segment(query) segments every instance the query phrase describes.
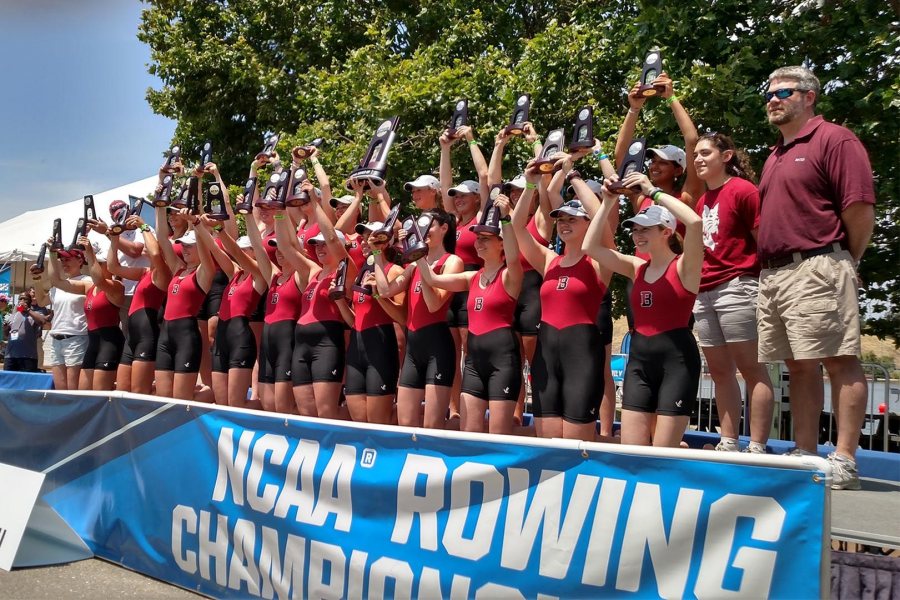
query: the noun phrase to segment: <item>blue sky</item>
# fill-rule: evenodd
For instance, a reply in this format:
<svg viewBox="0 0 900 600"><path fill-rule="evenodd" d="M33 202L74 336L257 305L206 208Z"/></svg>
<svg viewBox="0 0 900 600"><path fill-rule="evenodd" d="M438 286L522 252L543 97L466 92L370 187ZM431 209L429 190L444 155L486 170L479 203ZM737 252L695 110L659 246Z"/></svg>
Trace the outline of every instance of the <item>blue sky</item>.
<svg viewBox="0 0 900 600"><path fill-rule="evenodd" d="M135 38L143 5L137 0L0 0L0 139L0 222L32 208L43 208L122 185L155 174L175 128L175 122L153 114L144 97L148 87L160 88L160 82L146 72L150 49Z"/></svg>

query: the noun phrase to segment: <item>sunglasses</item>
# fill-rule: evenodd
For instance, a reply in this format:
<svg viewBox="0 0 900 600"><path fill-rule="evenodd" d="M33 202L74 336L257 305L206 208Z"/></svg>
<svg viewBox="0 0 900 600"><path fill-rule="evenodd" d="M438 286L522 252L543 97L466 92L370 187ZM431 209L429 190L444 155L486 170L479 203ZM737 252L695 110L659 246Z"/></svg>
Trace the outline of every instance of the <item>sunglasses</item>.
<svg viewBox="0 0 900 600"><path fill-rule="evenodd" d="M764 98L767 103L771 101L776 96L779 100L784 100L792 96L796 92L806 93L811 90L799 88L781 88L773 91L768 91L763 94Z"/></svg>

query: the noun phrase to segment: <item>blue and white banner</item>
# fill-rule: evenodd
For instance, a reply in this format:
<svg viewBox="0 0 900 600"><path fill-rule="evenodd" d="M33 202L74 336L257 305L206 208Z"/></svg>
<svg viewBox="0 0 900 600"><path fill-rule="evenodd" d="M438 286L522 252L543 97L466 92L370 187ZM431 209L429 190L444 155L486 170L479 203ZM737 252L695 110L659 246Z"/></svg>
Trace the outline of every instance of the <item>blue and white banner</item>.
<svg viewBox="0 0 900 600"><path fill-rule="evenodd" d="M699 460L722 453L648 450L628 455L615 446L498 438L350 425L130 397L99 397L12 391L0 401L0 461L47 473L44 497L100 556L160 579L216 597L277 597L568 598L610 596L683 597L817 597L825 594L827 482L823 471L799 468L789 459L757 459L755 465Z"/></svg>

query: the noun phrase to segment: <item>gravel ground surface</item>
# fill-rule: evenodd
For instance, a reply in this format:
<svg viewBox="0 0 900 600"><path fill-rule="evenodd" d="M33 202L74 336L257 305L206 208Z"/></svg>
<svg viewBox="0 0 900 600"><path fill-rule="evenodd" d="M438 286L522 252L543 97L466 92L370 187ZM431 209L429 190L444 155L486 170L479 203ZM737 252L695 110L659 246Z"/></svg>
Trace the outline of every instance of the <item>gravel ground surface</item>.
<svg viewBox="0 0 900 600"><path fill-rule="evenodd" d="M142 575L108 562L97 559L90 559L62 565L21 569L10 572L0 570L0 597L4 600L94 600L99 598L114 599L133 599L198 600L204 597L194 593Z"/></svg>

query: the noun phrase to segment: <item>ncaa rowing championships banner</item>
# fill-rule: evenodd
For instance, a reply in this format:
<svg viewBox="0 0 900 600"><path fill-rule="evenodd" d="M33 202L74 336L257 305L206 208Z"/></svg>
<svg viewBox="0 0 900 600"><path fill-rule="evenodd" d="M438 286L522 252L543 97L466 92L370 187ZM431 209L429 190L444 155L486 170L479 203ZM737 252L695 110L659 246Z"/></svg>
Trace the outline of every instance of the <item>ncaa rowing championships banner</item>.
<svg viewBox="0 0 900 600"><path fill-rule="evenodd" d="M701 598L820 597L827 594L829 472L823 461L682 450L663 450L388 428L287 417L142 396L5 391L0 399L0 462L47 474L42 496L99 556L154 577L216 598L469 598L692 597Z"/></svg>

